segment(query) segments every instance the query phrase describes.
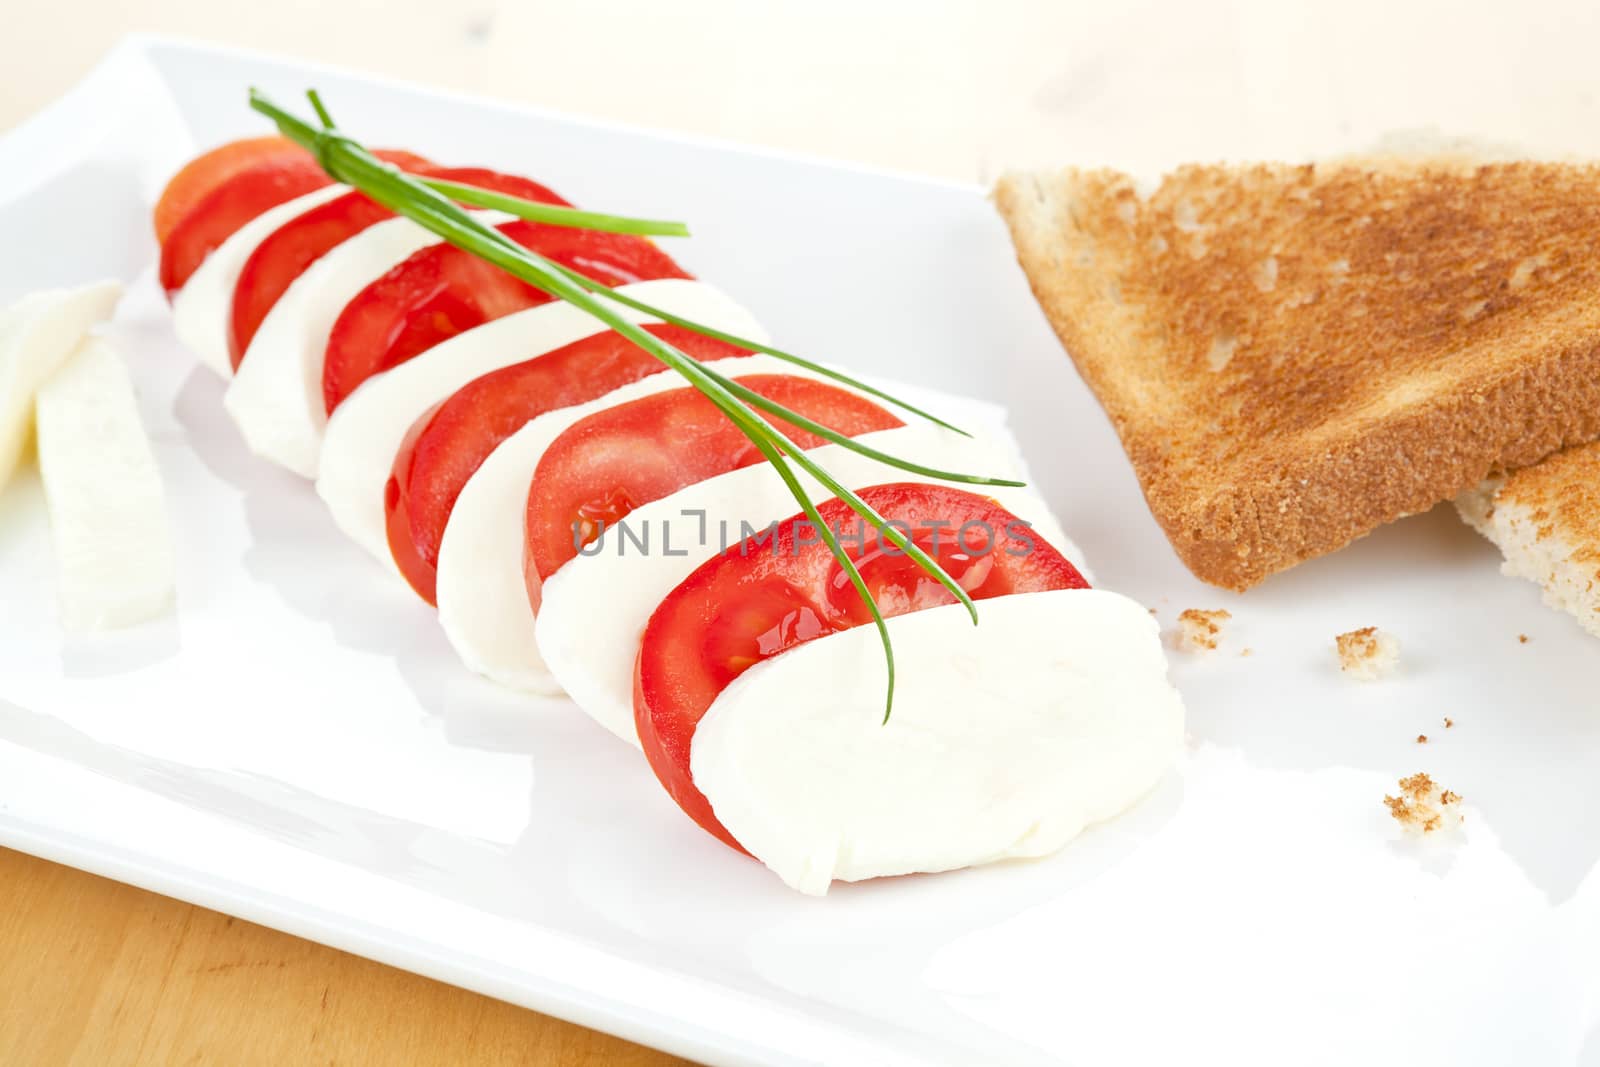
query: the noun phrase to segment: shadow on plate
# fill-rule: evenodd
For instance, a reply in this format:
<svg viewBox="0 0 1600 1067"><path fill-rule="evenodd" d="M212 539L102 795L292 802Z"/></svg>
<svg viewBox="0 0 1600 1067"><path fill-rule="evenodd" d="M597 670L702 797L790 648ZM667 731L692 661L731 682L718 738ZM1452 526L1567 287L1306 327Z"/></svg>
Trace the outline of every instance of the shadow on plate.
<svg viewBox="0 0 1600 1067"><path fill-rule="evenodd" d="M361 652L391 657L425 714L438 718L453 743L492 751L533 753L536 740L530 724L551 714L571 714L570 705L505 689L477 676L462 666L436 622L436 612L338 530L312 484L248 452L222 405L223 384L209 370L197 367L184 382L174 403L174 414L207 469L240 492L251 541L240 562L246 571L298 613L327 626L335 643Z"/></svg>
<svg viewBox="0 0 1600 1067"><path fill-rule="evenodd" d="M127 629L81 635L64 634L61 648L63 676L79 679L109 677L137 671L176 656L180 648L180 630L176 614L171 612L159 618Z"/></svg>

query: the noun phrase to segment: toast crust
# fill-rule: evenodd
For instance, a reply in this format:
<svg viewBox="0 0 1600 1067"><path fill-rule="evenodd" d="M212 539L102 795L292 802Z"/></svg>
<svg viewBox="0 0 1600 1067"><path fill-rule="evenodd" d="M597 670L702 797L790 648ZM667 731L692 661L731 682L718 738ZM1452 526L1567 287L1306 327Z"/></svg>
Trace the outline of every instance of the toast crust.
<svg viewBox="0 0 1600 1067"><path fill-rule="evenodd" d="M1240 591L1289 566L1337 549L1390 520L1428 509L1501 470L1531 465L1562 448L1600 438L1600 268L1600 167L1592 165L1383 159L1310 165L1192 166L1173 171L1146 197L1128 176L1108 170L1006 175L994 194L1036 298L1119 434L1152 511L1186 565L1206 582Z"/></svg>

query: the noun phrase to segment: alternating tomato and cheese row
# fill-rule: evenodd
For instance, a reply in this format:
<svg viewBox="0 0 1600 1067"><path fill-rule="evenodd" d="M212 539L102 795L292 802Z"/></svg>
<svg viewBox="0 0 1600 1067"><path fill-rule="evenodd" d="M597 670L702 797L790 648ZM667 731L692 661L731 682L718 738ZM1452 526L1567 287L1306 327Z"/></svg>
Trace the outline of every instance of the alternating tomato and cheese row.
<svg viewBox="0 0 1600 1067"><path fill-rule="evenodd" d="M1088 588L1075 552L1038 497L1014 488L985 493L906 474L792 427L791 436L938 560L982 606L977 628L947 591L827 493L813 492L890 621L899 671L895 712L883 725L884 659L867 607L774 470L705 397L614 331L328 180L306 152L271 138L231 144L199 158L173 179L156 210L162 273L182 340L229 381L224 402L252 451L314 481L340 528L433 605L453 645L470 668L514 688L570 696L603 727L640 749L677 804L712 835L759 858L796 889L821 894L831 883L1050 853L1086 826L1121 812L1152 787L1178 749L1183 717L1149 613L1128 599ZM903 420L875 399L814 372L618 308L685 352L830 429L932 467L1011 475L1014 464L1003 443ZM692 278L648 239L484 216L515 241L643 302L735 336L765 342L759 323L721 292ZM478 168L443 168L404 152L389 153L396 166L549 203L567 203L537 182Z"/></svg>

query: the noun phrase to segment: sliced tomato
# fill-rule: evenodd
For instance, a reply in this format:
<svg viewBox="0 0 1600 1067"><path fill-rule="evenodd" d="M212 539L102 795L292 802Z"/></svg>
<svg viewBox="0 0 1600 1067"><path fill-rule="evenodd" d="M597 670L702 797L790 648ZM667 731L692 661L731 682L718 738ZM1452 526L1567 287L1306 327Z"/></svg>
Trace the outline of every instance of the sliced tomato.
<svg viewBox="0 0 1600 1067"><path fill-rule="evenodd" d="M732 847L741 847L716 818L707 799L695 786L689 766L695 727L723 688L751 665L810 640L869 622L872 617L848 577L802 514L733 547L702 565L670 593L651 616L642 638L635 673L635 721L647 759L667 791L692 819ZM1084 578L1069 561L992 500L965 490L943 485L896 483L860 490L858 495L934 557L974 600L1042 590L1088 588ZM818 508L824 523L835 529L886 617L955 602L952 595L891 544L883 542L840 501L832 499Z"/></svg>
<svg viewBox="0 0 1600 1067"><path fill-rule="evenodd" d="M230 355L235 370L262 320L293 281L326 252L375 223L393 217L393 213L361 193L353 191L307 211L275 231L258 246L243 266L233 294L229 335ZM567 206L568 202L540 183L482 168L441 168L426 166L413 169L416 174L470 184L530 200Z"/></svg>
<svg viewBox="0 0 1600 1067"><path fill-rule="evenodd" d="M398 567L419 595L434 604L438 552L444 529L463 486L500 443L538 415L595 399L619 387L666 369L658 360L614 331L605 331L478 378L426 413L413 425L397 455L385 493L389 545ZM697 360L710 361L746 356L748 351L679 327L656 323L642 327Z"/></svg>
<svg viewBox="0 0 1600 1067"><path fill-rule="evenodd" d="M329 184L331 180L309 153L296 147L293 152L267 154L227 174L200 197L170 228L161 248L160 281L169 296L182 287L211 252L247 222L270 208ZM373 154L407 169L427 163L408 152L378 150Z"/></svg>
<svg viewBox="0 0 1600 1067"><path fill-rule="evenodd" d="M324 362L324 396L329 414L367 377L397 365L458 333L511 313L548 302L550 296L471 254L446 243L422 249L369 285L346 306L331 331ZM690 278L667 254L646 238L516 220L497 228L516 242L610 287L653 278Z"/></svg>
<svg viewBox="0 0 1600 1067"><path fill-rule="evenodd" d="M282 136L266 136L229 142L192 159L168 181L154 209L153 224L158 243L165 243L169 234L179 221L214 188L233 174L266 158L305 154L303 149Z"/></svg>
<svg viewBox="0 0 1600 1067"><path fill-rule="evenodd" d="M695 483L764 460L752 442L696 388L683 388L642 397L595 413L575 423L554 440L542 456L530 488L526 514L524 570L530 601L537 612L543 580L633 509ZM767 374L738 377L739 383L847 437L902 426L902 421L872 401L838 386L804 377ZM802 448L824 445L824 439L775 418L773 423Z"/></svg>

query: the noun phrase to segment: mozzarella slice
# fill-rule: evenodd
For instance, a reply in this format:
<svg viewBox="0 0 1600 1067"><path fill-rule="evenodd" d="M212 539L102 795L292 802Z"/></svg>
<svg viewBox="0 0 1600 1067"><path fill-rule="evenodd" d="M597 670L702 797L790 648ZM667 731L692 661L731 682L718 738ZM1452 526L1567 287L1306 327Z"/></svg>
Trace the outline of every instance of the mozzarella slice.
<svg viewBox="0 0 1600 1067"><path fill-rule="evenodd" d="M0 488L6 484L22 457L33 422L35 395L40 386L66 362L90 328L109 317L123 290L119 282L105 281L75 289L43 291L27 295L0 313Z"/></svg>
<svg viewBox="0 0 1600 1067"><path fill-rule="evenodd" d="M100 339L88 338L38 392L36 401L39 463L57 557L63 626L78 631L133 625L168 610L174 597L174 551L160 475L141 421L129 373L114 351Z"/></svg>
<svg viewBox="0 0 1600 1067"><path fill-rule="evenodd" d="M1181 699L1168 680L1156 623L1142 606L1120 595L1095 589L1017 594L984 601L976 628L959 604L912 613L889 620L898 670L893 715L883 724L883 651L873 626L861 627L808 642L752 667L718 696L696 729L690 756L693 779L733 837L793 889L823 895L832 881L940 871L1055 852L1085 828L1124 812L1154 787L1179 751L1185 726Z"/></svg>
<svg viewBox="0 0 1600 1067"><path fill-rule="evenodd" d="M243 266L264 240L282 226L309 210L350 191L346 185L324 187L270 208L244 225L210 253L175 296L172 303L174 329L181 342L199 357L202 363L227 379L233 376L230 354L229 335L233 296Z"/></svg>
<svg viewBox="0 0 1600 1067"><path fill-rule="evenodd" d="M434 405L483 374L541 355L608 328L571 304L554 302L506 316L449 339L411 360L364 382L338 407L328 423L317 490L328 505L339 528L386 566L398 573L387 544L384 493L396 455L411 425ZM703 283L681 278L642 282L618 289L644 302L757 342L766 338L750 314L719 291ZM617 314L632 322L656 321L618 304Z"/></svg>
<svg viewBox="0 0 1600 1067"><path fill-rule="evenodd" d="M251 451L309 479L317 475L320 446L327 420L323 388L323 361L331 330L345 306L369 284L419 250L439 242L438 236L406 218L392 218L378 223L343 242L314 262L292 283L261 322L223 399ZM510 218L496 212L475 213L486 223L497 224Z"/></svg>
<svg viewBox="0 0 1600 1067"><path fill-rule="evenodd" d="M452 510L441 541L437 572L436 595L441 625L467 667L501 684L546 695L560 691L540 656L534 635L534 616L525 592L523 569L526 502L536 468L550 444L570 426L592 414L657 392L688 387L683 377L669 371L630 383L593 401L547 413L529 422L495 449L465 485ZM755 355L707 364L727 375L783 373L819 377L771 356Z"/></svg>
<svg viewBox="0 0 1600 1067"><path fill-rule="evenodd" d="M638 747L633 714L633 677L639 642L649 618L664 597L705 560L749 534L800 511L790 491L770 466L763 464L725 473L640 507L545 581L535 630L537 647L555 680L585 712L617 736ZM897 429L863 435L859 440L883 451L946 470L1003 477L1010 473L1007 447L991 438L968 438L920 421ZM835 444L814 449L811 456L841 482L854 488L896 481L929 482L934 480L902 472ZM1025 489L972 486L1033 525L1042 537L1076 562L1081 556L1062 534L1043 502ZM812 500L821 501L832 495L806 479ZM648 533L651 549L639 551L636 539ZM634 532L634 541L620 535L624 529Z"/></svg>

